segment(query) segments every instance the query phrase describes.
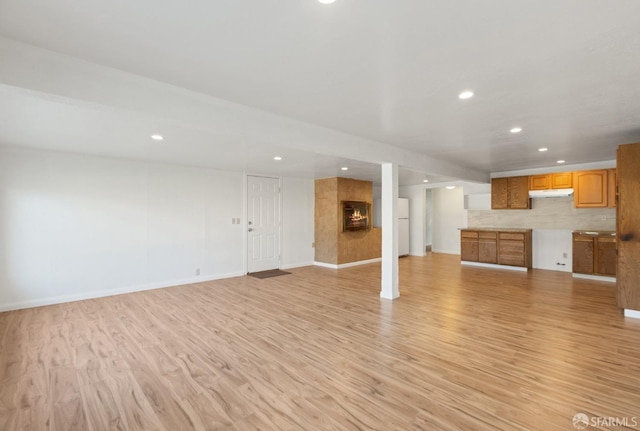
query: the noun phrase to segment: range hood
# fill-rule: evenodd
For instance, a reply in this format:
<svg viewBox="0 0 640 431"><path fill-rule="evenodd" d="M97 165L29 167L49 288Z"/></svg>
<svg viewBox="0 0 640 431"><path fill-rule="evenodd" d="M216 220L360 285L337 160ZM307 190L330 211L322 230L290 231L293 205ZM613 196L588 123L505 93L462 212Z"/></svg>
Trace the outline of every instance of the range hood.
<svg viewBox="0 0 640 431"><path fill-rule="evenodd" d="M565 189L560 189L538 190L533 190L529 191L529 198L543 198L562 197L566 197L571 196L575 191L571 188L567 188Z"/></svg>

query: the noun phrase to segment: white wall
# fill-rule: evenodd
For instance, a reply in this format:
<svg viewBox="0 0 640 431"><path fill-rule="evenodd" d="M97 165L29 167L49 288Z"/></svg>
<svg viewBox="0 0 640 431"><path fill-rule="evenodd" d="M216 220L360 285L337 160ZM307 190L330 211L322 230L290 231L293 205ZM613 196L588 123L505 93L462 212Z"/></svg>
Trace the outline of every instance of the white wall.
<svg viewBox="0 0 640 431"><path fill-rule="evenodd" d="M282 219L283 228L282 235L282 257L281 268L285 269L307 265L313 265L314 257L314 251L312 244L314 240L314 218L315 190L314 181L310 179L295 179L283 178L282 185L283 210Z"/></svg>
<svg viewBox="0 0 640 431"><path fill-rule="evenodd" d="M26 307L244 274L244 209L243 194L244 174L96 157L0 148L0 310ZM283 261L289 267L312 262L311 242L313 237L313 180L283 180L283 220L288 224L283 229ZM240 218L241 224L232 224L232 218ZM299 212L303 217L291 217Z"/></svg>
<svg viewBox="0 0 640 431"><path fill-rule="evenodd" d="M443 188L432 189L432 207L433 211L432 222L432 251L441 253L460 254L460 239L459 228L466 227L467 223L467 213L464 209L464 200L463 187L458 186L454 189L450 190Z"/></svg>
<svg viewBox="0 0 640 431"><path fill-rule="evenodd" d="M409 199L409 204L410 248L409 255L418 256L425 256L425 245L424 241L425 233L425 199L426 195L424 186L419 185L415 186L405 186L399 188L399 197Z"/></svg>
<svg viewBox="0 0 640 431"><path fill-rule="evenodd" d="M567 272L572 272L572 230L546 229L534 229L532 233L532 268L552 270Z"/></svg>
<svg viewBox="0 0 640 431"><path fill-rule="evenodd" d="M425 234L424 239L424 243L425 247L432 245L432 236L433 228L432 221L433 215L432 190L426 190L425 192L426 196L425 201L425 228L424 232Z"/></svg>

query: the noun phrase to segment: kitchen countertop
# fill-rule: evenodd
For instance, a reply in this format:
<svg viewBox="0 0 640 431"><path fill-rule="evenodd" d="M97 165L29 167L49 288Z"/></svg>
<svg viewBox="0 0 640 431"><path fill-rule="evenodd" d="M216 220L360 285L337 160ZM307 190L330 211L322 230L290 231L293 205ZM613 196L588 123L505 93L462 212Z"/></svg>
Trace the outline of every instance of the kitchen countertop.
<svg viewBox="0 0 640 431"><path fill-rule="evenodd" d="M514 228L488 228L482 227L484 228L472 227L468 227L466 228L459 228L459 230L480 231L486 231L505 232L509 232L524 233L532 231L532 229Z"/></svg>
<svg viewBox="0 0 640 431"><path fill-rule="evenodd" d="M610 231L590 230L574 230L573 233L584 235L592 235L597 236L595 235L604 236L614 236L616 235L615 231Z"/></svg>

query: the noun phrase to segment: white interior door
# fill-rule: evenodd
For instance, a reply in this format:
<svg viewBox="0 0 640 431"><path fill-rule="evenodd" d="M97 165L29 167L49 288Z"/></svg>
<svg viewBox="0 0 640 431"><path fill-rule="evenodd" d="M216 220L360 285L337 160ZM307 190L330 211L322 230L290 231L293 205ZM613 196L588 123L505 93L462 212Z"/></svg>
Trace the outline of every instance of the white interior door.
<svg viewBox="0 0 640 431"><path fill-rule="evenodd" d="M273 269L278 269L280 264L280 226L281 222L280 209L280 182L279 178L248 176L247 182L248 210L247 214L248 244L248 258L247 271L251 273Z"/></svg>

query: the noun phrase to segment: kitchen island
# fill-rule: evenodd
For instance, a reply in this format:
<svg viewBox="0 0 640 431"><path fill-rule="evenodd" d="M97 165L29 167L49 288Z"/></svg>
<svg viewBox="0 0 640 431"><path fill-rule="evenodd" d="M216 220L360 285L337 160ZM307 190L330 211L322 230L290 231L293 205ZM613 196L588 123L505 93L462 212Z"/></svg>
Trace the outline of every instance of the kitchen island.
<svg viewBox="0 0 640 431"><path fill-rule="evenodd" d="M469 228L460 229L461 245L461 263L468 264L495 267L502 267L506 269L527 270L532 267L532 229L504 228Z"/></svg>

